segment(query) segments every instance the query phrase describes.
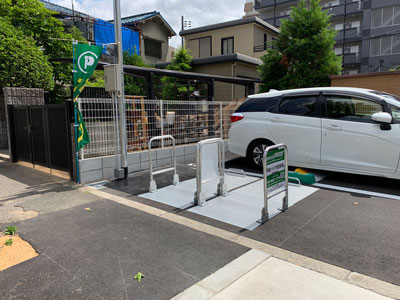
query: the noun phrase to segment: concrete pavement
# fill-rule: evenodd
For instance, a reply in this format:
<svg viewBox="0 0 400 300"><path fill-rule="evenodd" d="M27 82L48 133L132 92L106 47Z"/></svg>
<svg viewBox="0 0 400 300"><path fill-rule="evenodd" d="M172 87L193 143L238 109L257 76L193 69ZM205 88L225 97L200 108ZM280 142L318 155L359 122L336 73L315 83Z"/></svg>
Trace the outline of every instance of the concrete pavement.
<svg viewBox="0 0 400 300"><path fill-rule="evenodd" d="M213 299L217 300L228 299L232 300L239 299L275 299L290 300L301 299L318 300L322 299L329 300L351 300L355 299L372 300L388 300L389 298L325 275L270 256L262 252L255 250L251 250L219 270L215 273L173 298L174 300L205 299Z"/></svg>
<svg viewBox="0 0 400 300"><path fill-rule="evenodd" d="M195 220L188 214L178 214L161 206L155 207L137 196L120 196L92 188L78 188L72 184L44 173L0 161L0 183L11 189L0 189L0 198L6 223L10 222L9 210L3 208L7 205L29 212L36 212L36 216L21 219L16 224L22 237L33 245L39 253L38 257L15 266L0 273L0 292L0 299L169 299L174 297L181 299L390 299L385 297L400 299L400 287L395 285L283 249L234 231L207 224L204 219ZM144 273L145 277L140 284L133 277L138 272ZM90 207L93 212L87 212L84 207Z"/></svg>

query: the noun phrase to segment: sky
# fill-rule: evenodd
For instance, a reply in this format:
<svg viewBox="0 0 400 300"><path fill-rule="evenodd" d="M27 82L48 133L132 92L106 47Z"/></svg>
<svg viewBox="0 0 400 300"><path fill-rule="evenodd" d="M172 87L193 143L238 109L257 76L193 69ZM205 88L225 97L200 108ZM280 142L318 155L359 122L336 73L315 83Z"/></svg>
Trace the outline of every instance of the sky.
<svg viewBox="0 0 400 300"><path fill-rule="evenodd" d="M181 16L183 15L185 20L191 21L191 28L203 26L241 18L245 14L243 12L245 0L152 0L143 0L139 1L125 0L120 0L121 4L121 13L122 17L133 15L156 10L160 12L161 14L177 33L176 37L171 38L170 45L176 47L180 45L181 41L179 34L181 27ZM72 1L74 1L75 10L85 13L97 18L104 19L113 19L113 0L49 0L49 1L66 7L71 8Z"/></svg>

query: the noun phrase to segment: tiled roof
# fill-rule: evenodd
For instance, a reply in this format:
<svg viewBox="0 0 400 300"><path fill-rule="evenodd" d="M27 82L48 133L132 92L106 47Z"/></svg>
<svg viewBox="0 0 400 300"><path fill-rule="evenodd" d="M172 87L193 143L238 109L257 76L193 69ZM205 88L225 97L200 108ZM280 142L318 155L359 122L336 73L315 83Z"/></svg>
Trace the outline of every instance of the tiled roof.
<svg viewBox="0 0 400 300"><path fill-rule="evenodd" d="M133 23L137 23L148 19L160 14L160 13L156 11L151 11L153 12L148 12L140 14L121 18L121 20L122 24Z"/></svg>
<svg viewBox="0 0 400 300"><path fill-rule="evenodd" d="M176 34L174 30L162 16L160 13L161 12L153 11L152 12L148 12L136 15L129 16L121 18L121 22L123 25L130 26L134 26L138 23L148 20L155 17L159 17L170 31L170 36L175 36ZM110 20L111 22L114 20Z"/></svg>
<svg viewBox="0 0 400 300"><path fill-rule="evenodd" d="M41 3L44 4L45 8L49 9L49 10L66 14L71 15L73 14L73 13L72 9L44 0L40 0ZM75 10L74 11L75 16L76 15L89 17L89 15Z"/></svg>

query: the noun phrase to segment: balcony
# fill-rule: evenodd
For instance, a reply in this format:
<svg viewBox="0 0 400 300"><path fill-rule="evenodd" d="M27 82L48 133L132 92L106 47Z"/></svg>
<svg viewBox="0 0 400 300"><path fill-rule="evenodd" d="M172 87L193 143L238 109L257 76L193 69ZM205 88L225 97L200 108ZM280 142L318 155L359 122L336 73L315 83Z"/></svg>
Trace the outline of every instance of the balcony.
<svg viewBox="0 0 400 300"><path fill-rule="evenodd" d="M254 8L257 9L264 7L266 7L271 6L284 4L293 2L293 5L298 4L296 3L300 1L286 0L255 0L254 4Z"/></svg>
<svg viewBox="0 0 400 300"><path fill-rule="evenodd" d="M335 41L340 41L344 39L345 38L346 40L357 39L361 38L361 33L362 31L360 27L356 27L352 28L347 28L344 35L344 30L339 30L335 38Z"/></svg>
<svg viewBox="0 0 400 300"><path fill-rule="evenodd" d="M337 16L342 15L344 15L344 5L336 5L338 6L334 6L325 8L328 12L329 14Z"/></svg>
<svg viewBox="0 0 400 300"><path fill-rule="evenodd" d="M343 57L343 63L344 65L359 64L361 61L361 52L356 52L358 53L345 53Z"/></svg>
<svg viewBox="0 0 400 300"><path fill-rule="evenodd" d="M347 28L345 34L345 39L356 39L361 37L361 28L359 27L356 27L352 28Z"/></svg>
<svg viewBox="0 0 400 300"><path fill-rule="evenodd" d="M254 7L255 9L263 7L272 6L275 4L275 0L255 0L254 3Z"/></svg>
<svg viewBox="0 0 400 300"><path fill-rule="evenodd" d="M276 27L280 27L281 25L281 20L286 19L290 19L290 15L285 15L287 16L277 17L275 20L275 25Z"/></svg>
<svg viewBox="0 0 400 300"><path fill-rule="evenodd" d="M266 51L268 49L274 49L270 46L272 45L257 45L259 46L254 46L254 47L253 51L255 52L259 52Z"/></svg>
<svg viewBox="0 0 400 300"><path fill-rule="evenodd" d="M361 1L356 1L358 2L347 3L346 6L346 12L347 14L351 14L363 11L361 9Z"/></svg>

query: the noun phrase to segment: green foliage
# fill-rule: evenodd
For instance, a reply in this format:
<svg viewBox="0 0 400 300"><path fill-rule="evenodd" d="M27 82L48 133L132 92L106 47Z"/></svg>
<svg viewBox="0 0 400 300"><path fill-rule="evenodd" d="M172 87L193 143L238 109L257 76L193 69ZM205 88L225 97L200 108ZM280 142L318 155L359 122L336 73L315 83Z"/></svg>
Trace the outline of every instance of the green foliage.
<svg viewBox="0 0 400 300"><path fill-rule="evenodd" d="M341 67L341 59L333 52L333 47L335 43L334 38L336 34L335 30L331 28L329 21L330 17L327 12L322 10L318 0L310 0L309 8L306 7L304 0L303 0L293 9L289 20L282 20L280 35L272 44L273 47L261 58L263 63L259 68L262 80L267 82L261 85L260 90L264 92L270 89L284 89L319 86L326 86L330 85L329 76L339 74Z"/></svg>
<svg viewBox="0 0 400 300"><path fill-rule="evenodd" d="M103 89L105 85L104 76L104 71L102 70L95 70L89 80L89 81L86 86L89 87L103 87Z"/></svg>
<svg viewBox="0 0 400 300"><path fill-rule="evenodd" d="M128 95L142 96L146 95L146 84L145 80L141 78L137 78L129 75L124 75L125 94ZM132 55L127 51L123 53L123 59L124 65L130 65L144 67L150 67L144 63L142 57L138 55L136 51ZM88 87L105 87L104 76L104 71L100 70L96 70L92 76L89 80Z"/></svg>
<svg viewBox="0 0 400 300"><path fill-rule="evenodd" d="M44 82L43 84L29 80L25 80L25 76L30 76L26 73L20 75L19 82L13 83L14 86L39 87L50 89L54 84L54 88L49 94L60 101L63 97L70 95L69 86L72 80L72 66L69 64L51 63L52 68L49 68L49 60L53 58L72 58L72 39L84 41L82 35L78 29L74 27L70 28L68 31L64 31L62 22L53 17L54 13L46 9L42 3L37 0L0 0L0 20L13 27L14 32L18 32L20 40L29 44L30 48L36 47L42 54L45 59L39 60L35 63L45 65L39 69L46 74L41 74L41 77L53 79L53 83ZM18 61L13 65L17 68L24 68L24 62ZM16 46L17 56L24 56L23 50ZM11 45L17 45L14 41ZM4 27L2 22L1 31ZM4 44L1 39L0 44Z"/></svg>
<svg viewBox="0 0 400 300"><path fill-rule="evenodd" d="M5 245L8 246L12 245L13 241L11 238L5 241Z"/></svg>
<svg viewBox="0 0 400 300"><path fill-rule="evenodd" d="M14 226L8 226L10 225L6 226L6 230L3 232L7 235L15 235L15 233L17 230L18 229Z"/></svg>
<svg viewBox="0 0 400 300"><path fill-rule="evenodd" d="M126 96L127 95L144 96L147 94L146 88L146 84L145 80L141 78L137 78L129 75L125 75L124 77L125 91ZM142 57L138 55L136 51L131 56L128 51L123 53L123 60L125 65L129 65L143 67L149 67L151 66L145 64L143 61Z"/></svg>
<svg viewBox="0 0 400 300"><path fill-rule="evenodd" d="M52 68L45 55L35 44L35 42L32 38L24 36L23 32L17 28L13 27L6 19L0 17L0 69L2 70L0 73L0 88L12 86L38 87L42 87L49 90L53 86L52 73Z"/></svg>
<svg viewBox="0 0 400 300"><path fill-rule="evenodd" d="M164 76L161 80L163 84L162 94L162 98L168 100L173 100L182 98L187 97L188 91L187 82L180 83L177 78L172 77L168 77ZM184 47L179 47L175 53L173 53L173 58L171 64L167 65L167 69L171 70L180 71L189 71L191 68L192 57L188 49ZM192 91L193 89L191 86L190 90Z"/></svg>
<svg viewBox="0 0 400 300"><path fill-rule="evenodd" d="M134 276L134 280L135 278L138 282L142 281L140 280L145 277L141 272L139 272Z"/></svg>

